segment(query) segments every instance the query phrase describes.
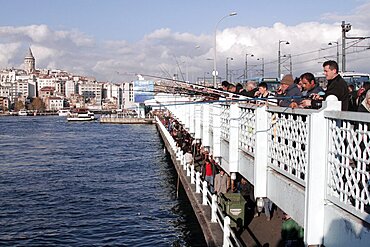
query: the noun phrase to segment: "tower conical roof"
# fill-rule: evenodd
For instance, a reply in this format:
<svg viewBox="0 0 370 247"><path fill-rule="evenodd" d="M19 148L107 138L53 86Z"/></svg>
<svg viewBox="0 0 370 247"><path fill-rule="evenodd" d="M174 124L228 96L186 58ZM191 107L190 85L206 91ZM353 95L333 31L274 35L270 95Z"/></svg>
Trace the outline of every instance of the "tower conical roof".
<svg viewBox="0 0 370 247"><path fill-rule="evenodd" d="M30 47L28 53L25 58L34 58L33 54L32 53L31 49Z"/></svg>

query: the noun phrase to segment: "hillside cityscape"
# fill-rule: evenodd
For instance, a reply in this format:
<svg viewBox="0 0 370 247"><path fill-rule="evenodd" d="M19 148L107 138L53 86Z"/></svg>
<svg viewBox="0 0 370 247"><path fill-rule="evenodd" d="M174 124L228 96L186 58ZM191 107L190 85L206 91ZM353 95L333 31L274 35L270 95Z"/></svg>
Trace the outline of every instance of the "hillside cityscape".
<svg viewBox="0 0 370 247"><path fill-rule="evenodd" d="M64 108L87 108L91 110L102 111L111 111L131 108L136 106L134 92L135 81L117 83L97 81L94 77L76 75L67 71L56 69L41 69L36 68L36 60L30 47L27 54L24 58L24 68L10 68L0 70L0 112L17 111L24 109L34 111L57 111ZM141 80L135 83L147 83L149 82Z"/></svg>

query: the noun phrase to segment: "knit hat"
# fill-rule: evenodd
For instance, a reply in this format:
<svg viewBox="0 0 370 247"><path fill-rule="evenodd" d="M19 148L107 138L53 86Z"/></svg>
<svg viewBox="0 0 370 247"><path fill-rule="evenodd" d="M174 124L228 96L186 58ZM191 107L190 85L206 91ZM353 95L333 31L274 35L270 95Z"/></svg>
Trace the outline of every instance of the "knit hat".
<svg viewBox="0 0 370 247"><path fill-rule="evenodd" d="M285 75L282 79L280 83L283 84L289 85L289 86L293 84L294 84L294 80L292 75L290 74L286 74L288 75Z"/></svg>

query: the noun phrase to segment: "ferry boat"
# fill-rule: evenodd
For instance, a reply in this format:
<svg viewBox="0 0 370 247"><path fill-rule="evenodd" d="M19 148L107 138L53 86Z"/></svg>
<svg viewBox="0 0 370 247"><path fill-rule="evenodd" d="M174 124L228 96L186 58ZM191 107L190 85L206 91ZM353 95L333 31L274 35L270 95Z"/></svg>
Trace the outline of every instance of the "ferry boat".
<svg viewBox="0 0 370 247"><path fill-rule="evenodd" d="M18 116L27 116L28 114L27 110L19 110L18 112Z"/></svg>
<svg viewBox="0 0 370 247"><path fill-rule="evenodd" d="M67 117L67 121L91 121L96 120L94 113L89 111L88 109L78 108L69 113Z"/></svg>
<svg viewBox="0 0 370 247"><path fill-rule="evenodd" d="M61 116L68 116L70 114L70 110L68 109L62 109L58 110L58 115Z"/></svg>

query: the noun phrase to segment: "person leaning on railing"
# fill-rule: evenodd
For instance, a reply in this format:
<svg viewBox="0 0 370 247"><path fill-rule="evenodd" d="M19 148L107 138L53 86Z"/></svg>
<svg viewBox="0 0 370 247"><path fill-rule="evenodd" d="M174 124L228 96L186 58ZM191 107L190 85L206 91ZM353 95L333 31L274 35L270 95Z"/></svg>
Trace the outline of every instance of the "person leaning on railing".
<svg viewBox="0 0 370 247"><path fill-rule="evenodd" d="M319 94L314 94L312 97L313 100L325 100L328 96L333 95L337 97L338 101L341 101L342 106L341 109L342 111L346 111L348 110L349 100L349 93L346 81L338 74L338 63L332 60L330 60L323 63L323 67L325 76L328 82L327 88L324 96L320 96Z"/></svg>
<svg viewBox="0 0 370 247"><path fill-rule="evenodd" d="M294 82L293 76L290 74L286 74L282 79L279 87L277 90L277 97L281 97L284 98L279 100L278 105L284 107L290 107L294 108L298 106L299 105L302 99L302 93L295 83Z"/></svg>
<svg viewBox="0 0 370 247"><path fill-rule="evenodd" d="M317 94L321 94L325 92L324 91L318 84L313 74L308 72L306 72L300 76L300 82L302 86L303 91L302 93L306 98L300 103L299 107L304 108L311 108L316 109L321 108L321 101L316 101L312 100L313 95Z"/></svg>

